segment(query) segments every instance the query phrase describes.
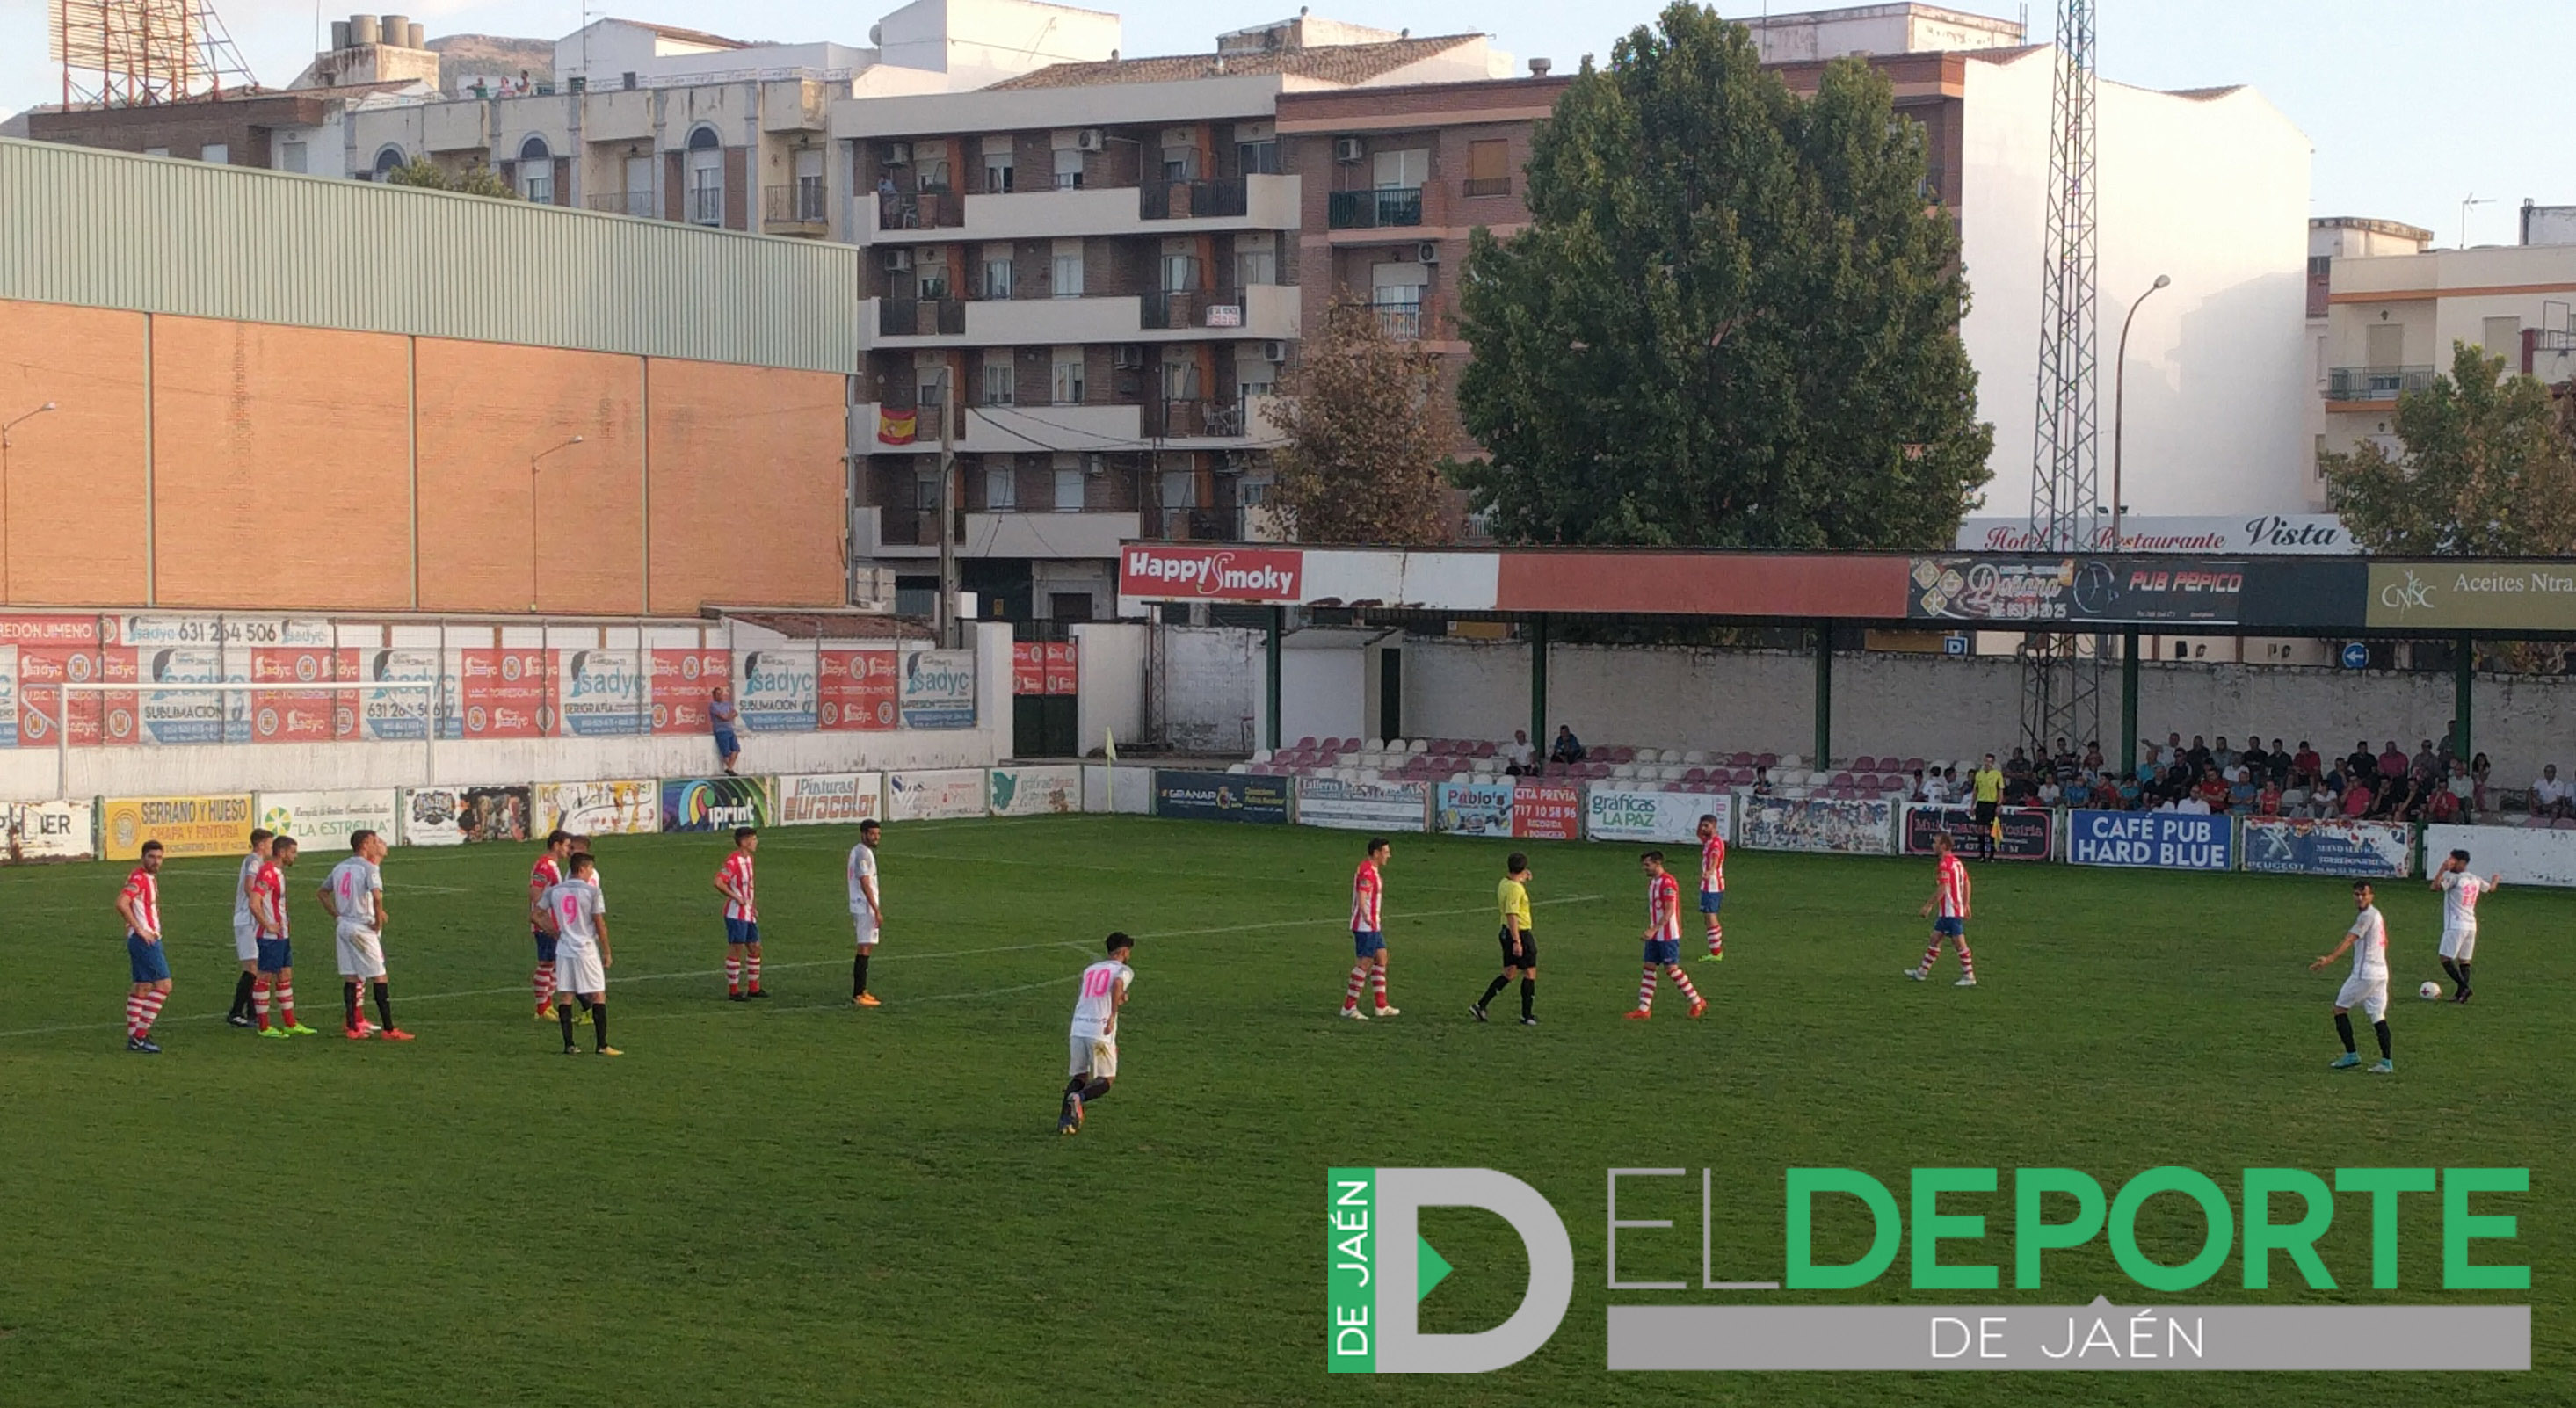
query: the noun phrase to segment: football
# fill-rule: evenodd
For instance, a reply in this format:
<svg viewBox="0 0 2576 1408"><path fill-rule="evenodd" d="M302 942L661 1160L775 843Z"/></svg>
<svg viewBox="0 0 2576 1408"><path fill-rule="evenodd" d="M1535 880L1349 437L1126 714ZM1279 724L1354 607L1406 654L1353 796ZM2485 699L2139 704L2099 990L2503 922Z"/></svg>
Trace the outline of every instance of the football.
<svg viewBox="0 0 2576 1408"><path fill-rule="evenodd" d="M2419 987L2419 996L2427 1000L2432 1000L2440 997L2441 991L2439 984L2431 981L2426 981Z"/></svg>

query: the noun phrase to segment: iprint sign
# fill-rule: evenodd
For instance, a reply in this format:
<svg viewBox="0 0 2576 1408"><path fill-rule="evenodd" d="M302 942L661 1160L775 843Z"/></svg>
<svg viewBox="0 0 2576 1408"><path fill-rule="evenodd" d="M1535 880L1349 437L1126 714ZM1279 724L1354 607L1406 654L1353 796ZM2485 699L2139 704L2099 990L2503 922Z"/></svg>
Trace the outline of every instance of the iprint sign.
<svg viewBox="0 0 2576 1408"><path fill-rule="evenodd" d="M774 819L774 792L770 779L759 777L731 776L718 778L672 779L661 781L660 830L667 832L729 832L738 827L766 827Z"/></svg>

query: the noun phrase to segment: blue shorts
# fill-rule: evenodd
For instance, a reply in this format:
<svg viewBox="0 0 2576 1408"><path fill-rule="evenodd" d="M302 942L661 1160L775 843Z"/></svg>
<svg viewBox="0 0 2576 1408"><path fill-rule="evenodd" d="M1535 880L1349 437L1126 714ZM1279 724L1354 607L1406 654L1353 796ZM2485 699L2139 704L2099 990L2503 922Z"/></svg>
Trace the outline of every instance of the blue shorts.
<svg viewBox="0 0 2576 1408"><path fill-rule="evenodd" d="M1699 910L1706 915L1717 915L1721 911L1726 892L1702 890L1699 896Z"/></svg>
<svg viewBox="0 0 2576 1408"><path fill-rule="evenodd" d="M160 943L148 941L129 931L127 942L133 984L144 984L168 981L171 976L163 947Z"/></svg>
<svg viewBox="0 0 2576 1408"><path fill-rule="evenodd" d="M534 942L537 963L552 965L556 960L556 937L539 930L532 930L532 938Z"/></svg>
<svg viewBox="0 0 2576 1408"><path fill-rule="evenodd" d="M728 946L754 945L761 942L756 921L736 919L728 917L725 921Z"/></svg>
<svg viewBox="0 0 2576 1408"><path fill-rule="evenodd" d="M1358 958L1367 958L1382 952L1386 947L1382 932L1353 930L1353 936L1355 953Z"/></svg>
<svg viewBox="0 0 2576 1408"><path fill-rule="evenodd" d="M736 733L730 728L720 728L713 731L713 739L720 757L729 757L739 754L740 750Z"/></svg>
<svg viewBox="0 0 2576 1408"><path fill-rule="evenodd" d="M1646 940L1643 946L1643 962L1648 965L1665 966L1678 964L1680 955L1679 941L1671 939Z"/></svg>
<svg viewBox="0 0 2576 1408"><path fill-rule="evenodd" d="M263 973L275 973L292 967L290 940L285 938L270 938L262 935L256 939L256 971Z"/></svg>
<svg viewBox="0 0 2576 1408"><path fill-rule="evenodd" d="M1940 917L1933 920L1933 929L1936 934L1945 937L1956 938L1963 937L1965 920L1955 917Z"/></svg>

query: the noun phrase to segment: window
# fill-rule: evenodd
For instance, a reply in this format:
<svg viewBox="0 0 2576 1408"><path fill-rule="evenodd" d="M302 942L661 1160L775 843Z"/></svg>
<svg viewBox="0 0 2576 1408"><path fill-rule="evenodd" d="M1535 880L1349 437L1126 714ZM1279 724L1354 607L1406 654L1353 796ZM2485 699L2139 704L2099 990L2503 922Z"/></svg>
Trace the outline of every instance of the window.
<svg viewBox="0 0 2576 1408"><path fill-rule="evenodd" d="M2521 322L2518 316L2483 318L2482 346L2488 355L2507 358L2509 372L2518 369L2521 344Z"/></svg>
<svg viewBox="0 0 2576 1408"><path fill-rule="evenodd" d="M984 478L985 506L988 511L1013 511L1017 509L1016 471L1011 465L1008 457L1001 457L1000 464L988 463Z"/></svg>
<svg viewBox="0 0 2576 1408"><path fill-rule="evenodd" d="M1057 240L1053 247L1051 292L1058 298L1081 297L1084 292L1084 252L1081 240Z"/></svg>
<svg viewBox="0 0 2576 1408"><path fill-rule="evenodd" d="M294 173L309 174L308 144L304 141L291 139L282 142L279 149L279 169Z"/></svg>
<svg viewBox="0 0 2576 1408"><path fill-rule="evenodd" d="M1085 506L1085 477L1078 454L1060 452L1053 455L1053 509L1059 512L1081 511Z"/></svg>
<svg viewBox="0 0 2576 1408"><path fill-rule="evenodd" d="M1264 174L1280 174L1279 146L1274 137L1266 140L1238 142L1236 149L1239 168L1243 175Z"/></svg>
<svg viewBox="0 0 2576 1408"><path fill-rule="evenodd" d="M945 259L945 250L937 247L925 247L916 251L914 265L918 298L925 300L942 300L949 297L949 275Z"/></svg>
<svg viewBox="0 0 2576 1408"><path fill-rule="evenodd" d="M1470 141L1468 171L1464 193L1469 196L1492 196L1510 194L1511 184L1508 163L1508 142L1500 139Z"/></svg>
<svg viewBox="0 0 2576 1408"><path fill-rule="evenodd" d="M935 470L921 472L917 477L915 501L917 511L924 513L936 513L940 507L939 476Z"/></svg>
<svg viewBox="0 0 2576 1408"><path fill-rule="evenodd" d="M208 143L201 147L200 160L209 164L229 164L229 145L222 143Z"/></svg>
<svg viewBox="0 0 2576 1408"><path fill-rule="evenodd" d="M1428 266L1410 261L1387 261L1371 266L1371 299L1384 332L1390 339L1407 341L1418 340L1421 335L1421 307L1430 276Z"/></svg>
<svg viewBox="0 0 2576 1408"><path fill-rule="evenodd" d="M1166 470L1161 477L1161 506L1166 509L1188 509L1197 507L1197 476L1192 470Z"/></svg>
<svg viewBox="0 0 2576 1408"><path fill-rule="evenodd" d="M1008 406L1016 404L1015 387L1015 367L1007 353L997 353L983 363L983 405Z"/></svg>
<svg viewBox="0 0 2576 1408"><path fill-rule="evenodd" d="M375 158L372 168L375 180L384 181L394 172L408 164L407 157L401 148L389 145L381 149Z"/></svg>
<svg viewBox="0 0 2576 1408"><path fill-rule="evenodd" d="M1201 384L1198 364L1194 356L1183 353L1162 362L1162 394L1167 401L1186 402L1198 400L1201 394Z"/></svg>
<svg viewBox="0 0 2576 1408"><path fill-rule="evenodd" d="M1052 353L1051 401L1059 405L1080 405L1084 399L1085 383L1085 365L1083 349L1079 347L1057 347Z"/></svg>
<svg viewBox="0 0 2576 1408"><path fill-rule="evenodd" d="M1007 300L1013 296L1013 265L1010 250L1005 246L987 248L983 256L982 296L987 299Z"/></svg>
<svg viewBox="0 0 2576 1408"><path fill-rule="evenodd" d="M1195 291L1199 286L1199 261L1193 254L1167 253L1162 257L1163 291L1170 292Z"/></svg>
<svg viewBox="0 0 2576 1408"><path fill-rule="evenodd" d="M1418 188L1425 184L1428 175L1429 149L1416 148L1374 153L1374 188L1381 190Z"/></svg>
<svg viewBox="0 0 2576 1408"><path fill-rule="evenodd" d="M641 218L651 216L650 201L654 184L653 174L654 160L648 156L628 156L623 163L623 208L626 214Z"/></svg>
<svg viewBox="0 0 2576 1408"><path fill-rule="evenodd" d="M690 134L686 153L687 215L688 222L711 226L722 225L724 217L724 187L721 144L713 129L701 127Z"/></svg>
<svg viewBox="0 0 2576 1408"><path fill-rule="evenodd" d="M792 218L800 222L819 223L826 219L825 197L824 152L816 147L793 152L793 197Z"/></svg>
<svg viewBox="0 0 2576 1408"><path fill-rule="evenodd" d="M1236 272L1238 284L1242 286L1269 285L1277 283L1277 266L1275 236L1269 233L1264 232L1236 236Z"/></svg>
<svg viewBox="0 0 2576 1408"><path fill-rule="evenodd" d="M984 138L983 149L984 175L984 190L988 193L1008 193L1014 190L1014 162L1013 139L1007 135Z"/></svg>
<svg viewBox="0 0 2576 1408"><path fill-rule="evenodd" d="M1076 189L1082 187L1084 180L1084 153L1076 148L1064 147L1053 150L1054 186L1058 190Z"/></svg>
<svg viewBox="0 0 2576 1408"><path fill-rule="evenodd" d="M1196 146L1168 147L1161 150L1161 176L1166 181L1183 182L1197 180L1199 173L1199 154Z"/></svg>
<svg viewBox="0 0 2576 1408"><path fill-rule="evenodd" d="M519 150L517 172L521 196L531 204L554 204L554 168L550 150L543 138L532 135L523 142Z"/></svg>

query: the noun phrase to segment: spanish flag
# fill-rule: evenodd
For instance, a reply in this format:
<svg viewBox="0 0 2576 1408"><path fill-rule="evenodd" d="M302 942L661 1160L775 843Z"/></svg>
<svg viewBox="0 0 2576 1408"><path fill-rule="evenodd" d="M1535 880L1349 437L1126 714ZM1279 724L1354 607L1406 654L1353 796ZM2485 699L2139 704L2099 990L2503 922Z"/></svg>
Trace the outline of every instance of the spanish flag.
<svg viewBox="0 0 2576 1408"><path fill-rule="evenodd" d="M896 408L880 406L877 438L882 444L903 445L913 443L916 437L917 423L917 411L910 408Z"/></svg>

